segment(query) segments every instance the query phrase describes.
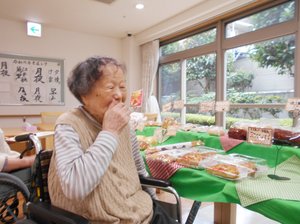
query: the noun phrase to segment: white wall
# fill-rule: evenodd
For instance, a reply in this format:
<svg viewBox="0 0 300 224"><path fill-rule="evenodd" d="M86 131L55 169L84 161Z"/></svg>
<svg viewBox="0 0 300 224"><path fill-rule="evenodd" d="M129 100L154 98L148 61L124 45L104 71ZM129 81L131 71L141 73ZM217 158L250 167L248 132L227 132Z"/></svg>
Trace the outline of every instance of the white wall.
<svg viewBox="0 0 300 224"><path fill-rule="evenodd" d="M70 94L66 84L66 79L71 70L78 62L83 60L90 56L99 55L104 55L113 57L123 61L123 57L126 57L127 52L122 47L122 40L100 36L95 36L86 34L78 33L43 26L43 33L41 38L29 37L26 34L26 24L17 22L0 19L0 28L1 32L0 39L0 53L7 53L32 56L51 58L57 58L64 59L64 63L65 85L64 89L65 99L65 106L6 106L0 105L0 115L15 114L38 114L42 111L64 111L79 105L78 101ZM22 119L18 118L12 119L0 118L0 127L18 127ZM29 117L28 122L36 123L36 119L30 119Z"/></svg>
<svg viewBox="0 0 300 224"><path fill-rule="evenodd" d="M128 101L127 104L129 101L130 93L141 88L142 79L141 68L141 57L140 46L138 45L134 36L131 36L126 38L122 40L123 50L123 55L124 63L126 64L127 70L128 97Z"/></svg>

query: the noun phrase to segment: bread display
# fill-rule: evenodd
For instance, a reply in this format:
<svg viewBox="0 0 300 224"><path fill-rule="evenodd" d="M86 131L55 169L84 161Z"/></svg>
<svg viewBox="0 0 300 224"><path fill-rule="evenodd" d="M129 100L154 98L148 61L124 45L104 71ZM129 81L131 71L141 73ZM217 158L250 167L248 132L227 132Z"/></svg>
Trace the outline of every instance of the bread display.
<svg viewBox="0 0 300 224"><path fill-rule="evenodd" d="M177 158L176 161L179 164L188 167L195 167L195 168L199 166L199 164L203 158L203 157L200 152L196 151L192 152L190 152L184 155Z"/></svg>
<svg viewBox="0 0 300 224"><path fill-rule="evenodd" d="M220 163L215 165L207 167L206 170L209 173L213 175L227 179L230 179L234 180L239 178L240 177L240 173L237 166L236 165L223 163Z"/></svg>
<svg viewBox="0 0 300 224"><path fill-rule="evenodd" d="M218 136L222 136L225 135L225 131L223 127L217 126L212 126L208 128L207 133L210 135Z"/></svg>
<svg viewBox="0 0 300 224"><path fill-rule="evenodd" d="M296 146L300 146L300 132L295 132L295 134L294 132L289 140L290 141L292 145Z"/></svg>
<svg viewBox="0 0 300 224"><path fill-rule="evenodd" d="M282 140L287 141L292 137L293 133L292 131L288 130L286 130L277 128L275 129L274 130L274 139L278 140Z"/></svg>
<svg viewBox="0 0 300 224"><path fill-rule="evenodd" d="M151 136L147 137L139 135L137 135L137 140L139 144L140 150L145 150L152 146L158 145L156 144L158 143L156 138L154 137L156 136Z"/></svg>
<svg viewBox="0 0 300 224"><path fill-rule="evenodd" d="M253 176L251 177L255 176L257 169L257 167L255 163L250 161L246 161L248 162L244 162L240 163L240 165L247 168L248 170L248 176Z"/></svg>
<svg viewBox="0 0 300 224"><path fill-rule="evenodd" d="M246 140L247 138L247 131L243 129L239 128L231 127L230 129L229 127L228 133L228 137L231 138L241 140Z"/></svg>
<svg viewBox="0 0 300 224"><path fill-rule="evenodd" d="M289 145L296 146L300 146L300 133L298 130L294 131L290 130L276 128L275 130L274 128L274 144L283 145Z"/></svg>
<svg viewBox="0 0 300 224"><path fill-rule="evenodd" d="M166 117L163 121L161 127L162 125L162 128L166 129L171 126L174 125L178 125L176 121L173 117Z"/></svg>
<svg viewBox="0 0 300 224"><path fill-rule="evenodd" d="M147 156L147 159L156 160L158 160L166 163L170 163L175 161L176 159L177 158L171 155L166 154L154 153L155 154L151 154Z"/></svg>

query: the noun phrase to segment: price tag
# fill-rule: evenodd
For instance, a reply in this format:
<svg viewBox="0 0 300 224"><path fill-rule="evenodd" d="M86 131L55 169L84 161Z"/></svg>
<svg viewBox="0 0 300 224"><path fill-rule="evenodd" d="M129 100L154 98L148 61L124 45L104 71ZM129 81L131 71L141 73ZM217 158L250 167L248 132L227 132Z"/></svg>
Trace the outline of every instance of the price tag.
<svg viewBox="0 0 300 224"><path fill-rule="evenodd" d="M173 108L174 109L180 109L180 110L184 107L184 103L183 100L177 100L179 101L174 101Z"/></svg>
<svg viewBox="0 0 300 224"><path fill-rule="evenodd" d="M300 110L300 99L298 98L291 98L289 99L288 100L286 106L286 108L285 108L287 111Z"/></svg>
<svg viewBox="0 0 300 224"><path fill-rule="evenodd" d="M213 101L209 102L203 102L199 104L199 112L206 112L213 111L215 106L215 102Z"/></svg>
<svg viewBox="0 0 300 224"><path fill-rule="evenodd" d="M172 103L170 102L168 103L163 105L162 108L162 112L166 112L170 111L172 107Z"/></svg>
<svg viewBox="0 0 300 224"><path fill-rule="evenodd" d="M217 101L215 105L215 111L219 112L228 111L229 111L230 103L229 101Z"/></svg>
<svg viewBox="0 0 300 224"><path fill-rule="evenodd" d="M247 141L250 143L267 145L270 146L272 145L272 139L273 133L271 128L264 128L252 127L248 127Z"/></svg>

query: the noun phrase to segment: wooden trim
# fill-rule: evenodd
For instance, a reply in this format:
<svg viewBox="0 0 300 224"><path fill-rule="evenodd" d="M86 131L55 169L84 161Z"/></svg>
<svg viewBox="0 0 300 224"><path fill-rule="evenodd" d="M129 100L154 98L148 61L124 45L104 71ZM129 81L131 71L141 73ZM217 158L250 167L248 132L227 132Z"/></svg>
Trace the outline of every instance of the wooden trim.
<svg viewBox="0 0 300 224"><path fill-rule="evenodd" d="M40 117L40 114L20 114L16 115L8 114L10 115L6 114L8 115L0 115L0 118L12 118L27 117Z"/></svg>
<svg viewBox="0 0 300 224"><path fill-rule="evenodd" d="M239 35L235 37L230 38L226 38L223 43L223 49L227 49L236 48L240 46L243 46L269 40L288 35L294 34L297 29L297 24L295 20L291 20L293 21L289 21L279 24L278 24L258 30L254 32L251 32Z"/></svg>
<svg viewBox="0 0 300 224"><path fill-rule="evenodd" d="M200 47L193 48L175 53L160 57L159 62L161 64L169 63L181 60L183 58L190 58L205 54L214 53L216 48L216 42L214 42L209 44L208 44L200 46Z"/></svg>
<svg viewBox="0 0 300 224"><path fill-rule="evenodd" d="M255 10L259 7L266 7L267 4L272 3L274 4L276 1L276 5L277 4L285 1L281 0L276 0L278 1L270 0L258 0L254 2L232 11L230 11L225 14L216 17L212 19L190 27L171 34L167 36L160 38L159 41L164 43L175 41L179 36L181 40L181 37L188 36L196 30L199 32L199 30L204 29L206 28L204 27L212 26L221 20L226 20L230 18L240 16L242 12L243 13L249 12L249 10ZM171 41L169 40L174 39Z"/></svg>

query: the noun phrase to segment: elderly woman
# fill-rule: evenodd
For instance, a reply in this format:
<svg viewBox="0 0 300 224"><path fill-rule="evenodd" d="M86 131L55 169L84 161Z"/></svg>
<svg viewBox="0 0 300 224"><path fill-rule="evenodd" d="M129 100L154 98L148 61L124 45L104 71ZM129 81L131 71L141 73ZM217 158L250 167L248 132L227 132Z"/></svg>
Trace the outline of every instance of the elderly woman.
<svg viewBox="0 0 300 224"><path fill-rule="evenodd" d="M126 94L125 68L114 59L105 57L91 57L76 66L68 80L68 87L75 97L81 102L81 106L61 115L56 122L55 135L55 148L49 170L49 191L52 204L85 217L93 223L177 223L168 217L152 199L149 193L141 188L138 175L147 175L143 161L140 155L136 137L129 126L130 110L125 104ZM152 198L156 194L152 190Z"/></svg>

